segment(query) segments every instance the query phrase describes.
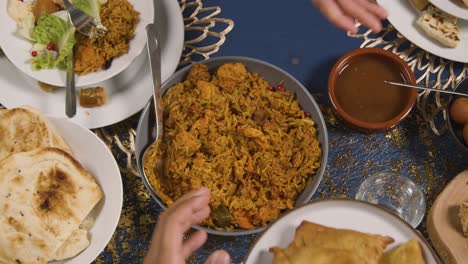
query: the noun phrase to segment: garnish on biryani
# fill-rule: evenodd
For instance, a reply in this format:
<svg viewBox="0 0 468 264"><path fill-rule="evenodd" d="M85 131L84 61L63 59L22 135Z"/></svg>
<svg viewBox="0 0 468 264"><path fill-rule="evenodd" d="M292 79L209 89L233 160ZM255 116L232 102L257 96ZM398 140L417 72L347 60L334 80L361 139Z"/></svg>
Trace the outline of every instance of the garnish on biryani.
<svg viewBox="0 0 468 264"><path fill-rule="evenodd" d="M212 75L205 64L195 64L188 74L186 80L171 87L163 97L164 117L164 140L152 145L144 157L144 169L152 187L167 205L191 190L205 186L211 189L211 217L203 224L219 229L231 229L235 228L250 229L266 225L279 217L282 211L292 208L297 198L320 165L321 150L313 120L300 107L293 93L287 90L281 85L275 88L256 73L248 72L242 63L229 63L221 66ZM164 176L160 169L156 164L163 164ZM156 162L163 157L163 163Z"/></svg>

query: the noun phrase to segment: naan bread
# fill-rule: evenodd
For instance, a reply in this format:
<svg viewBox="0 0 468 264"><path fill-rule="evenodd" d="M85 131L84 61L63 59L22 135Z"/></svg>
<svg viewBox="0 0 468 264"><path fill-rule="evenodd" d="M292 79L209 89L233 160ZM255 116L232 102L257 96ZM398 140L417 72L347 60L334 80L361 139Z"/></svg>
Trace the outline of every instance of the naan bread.
<svg viewBox="0 0 468 264"><path fill-rule="evenodd" d="M45 263L54 258L55 254L68 238L73 239L72 234L79 229L80 224L102 197L102 192L95 180L82 166L67 153L57 148L41 148L26 152L16 153L0 161L0 235L0 263Z"/></svg>
<svg viewBox="0 0 468 264"><path fill-rule="evenodd" d="M78 228L80 229L75 230L72 234L57 251L52 259L53 260L64 260L75 256L88 247L90 243L88 239L88 231L85 229Z"/></svg>
<svg viewBox="0 0 468 264"><path fill-rule="evenodd" d="M93 226L94 222L94 218L89 215L83 221L80 225L78 230L75 230L72 234L57 251L54 255L53 260L63 260L74 257L80 253L84 250L89 246L90 242L88 238L88 230Z"/></svg>
<svg viewBox="0 0 468 264"><path fill-rule="evenodd" d="M417 240L413 239L408 242L397 247L385 253L382 259L382 264L398 264L402 263L409 264L423 264L424 261L420 245Z"/></svg>
<svg viewBox="0 0 468 264"><path fill-rule="evenodd" d="M421 29L427 33L427 35L443 44L444 45L451 48L455 48L459 44L461 35L457 23L457 18L438 9L434 6L430 5L427 9L423 11L421 17L417 20L417 24L421 27Z"/></svg>
<svg viewBox="0 0 468 264"><path fill-rule="evenodd" d="M70 149L61 137L43 114L31 108L25 107L23 108L14 108L0 111L0 160L1 160L14 153L33 150L34 149L44 147L54 147L59 148L71 154L72 153Z"/></svg>
<svg viewBox="0 0 468 264"><path fill-rule="evenodd" d="M391 237L368 234L356 231L343 229L336 229L305 221L303 221L296 231L294 239L292 243L297 247L316 248L320 248L349 251L356 255L358 257L363 260L361 263L378 263L381 258L386 247L395 241Z"/></svg>

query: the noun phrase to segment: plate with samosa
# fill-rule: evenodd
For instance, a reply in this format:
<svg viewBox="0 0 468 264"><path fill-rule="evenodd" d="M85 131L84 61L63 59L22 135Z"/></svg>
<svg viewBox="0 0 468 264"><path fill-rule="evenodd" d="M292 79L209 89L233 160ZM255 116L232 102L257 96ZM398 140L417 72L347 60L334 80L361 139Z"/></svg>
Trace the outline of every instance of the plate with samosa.
<svg viewBox="0 0 468 264"><path fill-rule="evenodd" d="M38 111L28 107L0 110L0 234L0 263L84 263L91 263L103 250L111 238L119 221L122 205L123 191L120 173L116 162L106 145L91 131L66 119L47 117Z"/></svg>
<svg viewBox="0 0 468 264"><path fill-rule="evenodd" d="M436 254L420 233L413 228L403 220L390 212L375 205L362 201L333 199L313 202L293 210L286 214L267 229L250 250L245 263L250 264L300 264L304 263L327 264L389 264L404 263L408 264L441 263Z"/></svg>

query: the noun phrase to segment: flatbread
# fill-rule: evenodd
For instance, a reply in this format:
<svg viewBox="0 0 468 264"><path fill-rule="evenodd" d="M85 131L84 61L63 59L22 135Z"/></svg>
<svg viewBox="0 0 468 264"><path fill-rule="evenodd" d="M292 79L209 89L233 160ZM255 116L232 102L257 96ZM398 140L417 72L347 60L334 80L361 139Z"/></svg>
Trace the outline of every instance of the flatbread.
<svg viewBox="0 0 468 264"><path fill-rule="evenodd" d="M46 147L54 147L59 148L71 154L72 153L69 147L43 114L29 107L23 107L19 108L14 108L0 111L0 161L12 154L25 151L29 151L37 148Z"/></svg>
<svg viewBox="0 0 468 264"><path fill-rule="evenodd" d="M57 251L52 259L53 260L63 260L71 258L77 255L89 246L90 242L88 238L88 230L79 228L73 232L71 236L65 241Z"/></svg>
<svg viewBox="0 0 468 264"><path fill-rule="evenodd" d="M88 215L81 223L78 229L73 232L61 246L54 255L53 260L59 260L57 261L68 259L73 257L79 254L89 246L90 242L88 236L88 230L92 227L94 223L94 219L92 216Z"/></svg>
<svg viewBox="0 0 468 264"><path fill-rule="evenodd" d="M457 24L457 18L451 15L446 13L439 9L431 5L427 9L423 11L421 16L417 21L417 23L426 34L430 37L438 41L444 45L451 48L455 48L459 44L461 36L460 30Z"/></svg>
<svg viewBox="0 0 468 264"><path fill-rule="evenodd" d="M394 242L393 238L386 236L368 234L352 230L340 229L336 229L305 221L304 220L297 229L293 242L296 246L301 246L309 248L319 248L317 247L339 250L345 250L350 251L365 261L360 263L378 263L386 247L390 244Z"/></svg>
<svg viewBox="0 0 468 264"><path fill-rule="evenodd" d="M382 259L382 264L398 264L402 263L409 264L423 264L424 260L419 242L414 239L408 242L397 247L385 253Z"/></svg>
<svg viewBox="0 0 468 264"><path fill-rule="evenodd" d="M102 197L103 193L93 177L69 154L57 148L41 148L30 151L13 154L0 162L0 235L0 263L45 263L54 258L57 251L73 233L78 230L79 226Z"/></svg>

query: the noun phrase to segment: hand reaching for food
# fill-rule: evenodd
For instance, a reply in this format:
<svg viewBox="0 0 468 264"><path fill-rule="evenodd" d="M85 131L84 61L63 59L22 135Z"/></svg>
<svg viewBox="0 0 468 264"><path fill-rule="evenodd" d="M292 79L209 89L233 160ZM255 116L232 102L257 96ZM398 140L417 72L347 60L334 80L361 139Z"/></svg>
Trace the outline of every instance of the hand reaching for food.
<svg viewBox="0 0 468 264"><path fill-rule="evenodd" d="M207 233L202 230L197 231L184 241L184 233L188 231L192 225L200 223L208 217L210 213L209 201L210 195L209 189L203 188L192 191L184 195L168 208L165 212L160 215L156 228L154 232L149 250L144 262L146 264L164 263L183 264L194 252L204 244L207 238ZM225 250L219 250L212 253L208 258L205 263L209 263L226 264L230 263L230 256Z"/></svg>
<svg viewBox="0 0 468 264"><path fill-rule="evenodd" d="M355 20L357 20L365 26L369 28L374 32L380 32L382 29L381 19L382 20L387 18L387 12L381 7L373 1L369 0L310 0L329 21L337 27L351 33L357 33L357 29L355 25Z"/></svg>

